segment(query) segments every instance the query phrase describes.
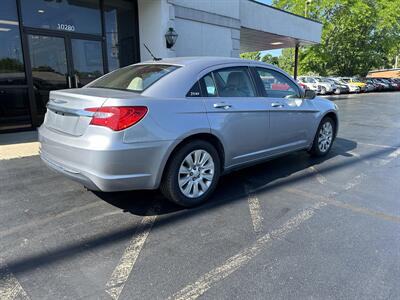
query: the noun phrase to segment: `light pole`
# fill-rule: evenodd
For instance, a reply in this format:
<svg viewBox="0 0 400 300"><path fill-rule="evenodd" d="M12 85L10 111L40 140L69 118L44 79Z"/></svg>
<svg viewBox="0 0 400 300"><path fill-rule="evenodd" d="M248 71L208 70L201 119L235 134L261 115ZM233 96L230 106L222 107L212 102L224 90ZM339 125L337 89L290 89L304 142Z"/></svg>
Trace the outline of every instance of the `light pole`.
<svg viewBox="0 0 400 300"><path fill-rule="evenodd" d="M308 12L308 6L311 5L312 1L313 0L305 0L305 3L304 16L305 17L307 18Z"/></svg>

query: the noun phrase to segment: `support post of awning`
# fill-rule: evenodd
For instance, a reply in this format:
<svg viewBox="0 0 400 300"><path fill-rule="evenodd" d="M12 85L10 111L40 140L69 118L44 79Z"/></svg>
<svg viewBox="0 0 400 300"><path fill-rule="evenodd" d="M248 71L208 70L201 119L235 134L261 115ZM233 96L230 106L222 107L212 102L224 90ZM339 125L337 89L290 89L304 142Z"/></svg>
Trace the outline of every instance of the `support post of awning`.
<svg viewBox="0 0 400 300"><path fill-rule="evenodd" d="M294 65L294 79L297 80L298 68L298 57L299 47L299 43L296 43L295 50L295 55L294 60L295 58Z"/></svg>

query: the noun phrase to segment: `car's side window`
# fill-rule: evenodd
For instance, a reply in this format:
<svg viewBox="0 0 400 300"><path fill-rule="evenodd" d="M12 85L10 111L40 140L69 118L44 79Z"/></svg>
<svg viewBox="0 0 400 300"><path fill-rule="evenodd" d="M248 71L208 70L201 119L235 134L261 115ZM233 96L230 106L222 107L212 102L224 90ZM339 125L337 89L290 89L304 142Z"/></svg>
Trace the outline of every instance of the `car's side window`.
<svg viewBox="0 0 400 300"><path fill-rule="evenodd" d="M257 72L259 75L263 84L265 91L267 97L276 98L300 98L300 94L298 86L283 74L277 71L269 69L263 68L256 68Z"/></svg>
<svg viewBox="0 0 400 300"><path fill-rule="evenodd" d="M202 83L204 87L204 92L206 96L211 97L216 97L218 96L216 87L213 77L211 73L209 73L202 78Z"/></svg>
<svg viewBox="0 0 400 300"><path fill-rule="evenodd" d="M186 96L187 97L201 97L201 92L200 85L198 81L195 82L195 83L189 91Z"/></svg>
<svg viewBox="0 0 400 300"><path fill-rule="evenodd" d="M215 79L215 83L220 97L255 97L256 93L248 71L248 67L230 67L214 71L213 70L213 74Z"/></svg>

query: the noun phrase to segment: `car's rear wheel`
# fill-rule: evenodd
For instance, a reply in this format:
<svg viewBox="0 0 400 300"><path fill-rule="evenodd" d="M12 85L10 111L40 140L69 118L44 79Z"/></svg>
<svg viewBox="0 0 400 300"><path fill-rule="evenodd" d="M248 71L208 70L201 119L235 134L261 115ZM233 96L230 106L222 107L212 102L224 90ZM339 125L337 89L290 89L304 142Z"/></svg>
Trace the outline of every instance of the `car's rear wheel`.
<svg viewBox="0 0 400 300"><path fill-rule="evenodd" d="M220 175L220 161L218 153L214 146L206 141L198 140L193 140L176 151L171 158L166 168L160 188L165 197L174 202L180 205L188 207L195 206L204 203L209 197L215 189Z"/></svg>
<svg viewBox="0 0 400 300"><path fill-rule="evenodd" d="M322 119L322 120L319 126L315 137L313 143L310 153L315 156L321 157L328 154L332 146L335 136L335 122L331 117L326 117Z"/></svg>

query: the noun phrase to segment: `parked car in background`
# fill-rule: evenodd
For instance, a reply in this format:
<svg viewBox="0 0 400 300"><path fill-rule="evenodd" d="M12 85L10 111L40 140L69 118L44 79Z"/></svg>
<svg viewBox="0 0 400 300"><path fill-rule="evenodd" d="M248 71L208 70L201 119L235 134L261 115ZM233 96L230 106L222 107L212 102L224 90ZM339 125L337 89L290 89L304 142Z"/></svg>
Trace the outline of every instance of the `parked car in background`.
<svg viewBox="0 0 400 300"><path fill-rule="evenodd" d="M378 92L383 90L384 88L384 86L380 83L372 78L367 78L366 81L367 84L373 85L374 89L374 91L377 91Z"/></svg>
<svg viewBox="0 0 400 300"><path fill-rule="evenodd" d="M306 150L317 156L324 156L330 151L338 130L337 105L326 99L316 98L312 90L303 91L292 78L279 68L260 62L231 58L190 57L165 59L135 64L110 72L82 88L55 91L51 91L44 122L39 130L42 160L51 168L91 189L108 192L141 189L160 189L167 198L180 205L191 206L203 203L213 192L221 175L249 165L299 150Z"/></svg>
<svg viewBox="0 0 400 300"><path fill-rule="evenodd" d="M349 77L341 77L341 79L351 85L359 87L359 91L361 92L365 92L366 90L366 84L355 78Z"/></svg>
<svg viewBox="0 0 400 300"><path fill-rule="evenodd" d="M382 85L383 89L383 91L389 91L391 90L391 86L385 79L381 78L373 78Z"/></svg>
<svg viewBox="0 0 400 300"><path fill-rule="evenodd" d="M399 87L398 83L394 80L390 78L385 78L385 81L389 83L390 85L391 90L395 91L399 89Z"/></svg>
<svg viewBox="0 0 400 300"><path fill-rule="evenodd" d="M315 91L318 94L320 94L321 90L321 86L318 85L317 81L311 78L311 77L300 76L297 80L300 85L308 87L307 88L307 89Z"/></svg>
<svg viewBox="0 0 400 300"><path fill-rule="evenodd" d="M348 87L350 93L359 93L360 91L360 87L356 85L349 83L343 80L339 77L331 77L331 79L333 79L339 82L340 84L345 85Z"/></svg>
<svg viewBox="0 0 400 300"><path fill-rule="evenodd" d="M397 90L400 90L400 78L392 78L391 80L395 83L397 84Z"/></svg>
<svg viewBox="0 0 400 300"><path fill-rule="evenodd" d="M363 78L364 79L358 79L362 82L365 83L365 92L372 92L376 90L375 85L369 82L367 79Z"/></svg>
<svg viewBox="0 0 400 300"><path fill-rule="evenodd" d="M336 89L337 89L335 84L330 82L330 81L323 77L313 77L321 87L321 91L320 94L322 95L326 94L335 93Z"/></svg>
<svg viewBox="0 0 400 300"><path fill-rule="evenodd" d="M350 90L349 86L345 83L339 80L332 78L327 78L327 80L334 84L335 84L336 88L337 89L333 92L336 94L346 94L350 92Z"/></svg>

